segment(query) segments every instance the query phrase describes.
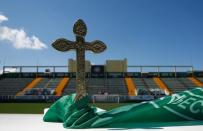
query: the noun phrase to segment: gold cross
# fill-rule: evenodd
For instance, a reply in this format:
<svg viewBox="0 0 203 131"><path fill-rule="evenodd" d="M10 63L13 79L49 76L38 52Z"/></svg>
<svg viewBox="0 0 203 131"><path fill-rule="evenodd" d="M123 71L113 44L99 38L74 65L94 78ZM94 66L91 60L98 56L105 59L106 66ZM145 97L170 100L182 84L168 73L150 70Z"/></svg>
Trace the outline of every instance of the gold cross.
<svg viewBox="0 0 203 131"><path fill-rule="evenodd" d="M76 37L76 41L70 41L66 39L62 38L56 40L52 45L55 49L59 51L64 52L71 50L76 50L76 61L77 65L76 76L76 96L75 100L78 100L82 98L83 97L87 96L87 92L85 84L85 51L87 50L91 51L95 53L100 53L104 51L107 48L105 44L101 41L97 40L90 42L85 42L85 36L87 33L87 27L83 20L80 19L74 24L73 31Z"/></svg>

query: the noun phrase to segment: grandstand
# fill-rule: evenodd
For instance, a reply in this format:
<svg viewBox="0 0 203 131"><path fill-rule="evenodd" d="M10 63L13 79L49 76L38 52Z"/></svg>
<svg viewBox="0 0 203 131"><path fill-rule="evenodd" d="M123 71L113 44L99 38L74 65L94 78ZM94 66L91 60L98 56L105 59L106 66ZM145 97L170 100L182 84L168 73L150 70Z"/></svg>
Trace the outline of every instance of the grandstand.
<svg viewBox="0 0 203 131"><path fill-rule="evenodd" d="M118 102L135 101L139 101L152 100L166 95L170 95L174 93L178 93L185 90L191 89L195 87L199 87L203 86L203 72L199 71L194 71L192 66L166 66L172 68L187 68L192 69L191 71L179 72L174 71L166 72L159 72L159 70L155 72L142 72L145 67L152 67L151 66L127 66L129 67L139 68L142 70L135 72L106 72L102 70L102 72L96 72L92 71L86 73L86 84L88 93L90 96L90 101L109 102ZM54 101L64 95L75 93L75 72L57 72L56 69L59 68L67 68L67 66L29 66L12 66L12 68L20 69L18 72L3 72L0 79L0 101L27 101L31 100L40 101ZM23 72L23 68L36 68L36 71L32 72ZM10 66L4 66L4 71L7 68L11 68ZM159 69L163 66L154 66L153 67ZM51 68L54 70L51 71L45 68ZM43 73L41 68L46 69Z"/></svg>
<svg viewBox="0 0 203 131"><path fill-rule="evenodd" d="M0 95L6 95L4 96L9 95L15 95L20 91L28 84L32 82L32 78L2 78L0 81Z"/></svg>

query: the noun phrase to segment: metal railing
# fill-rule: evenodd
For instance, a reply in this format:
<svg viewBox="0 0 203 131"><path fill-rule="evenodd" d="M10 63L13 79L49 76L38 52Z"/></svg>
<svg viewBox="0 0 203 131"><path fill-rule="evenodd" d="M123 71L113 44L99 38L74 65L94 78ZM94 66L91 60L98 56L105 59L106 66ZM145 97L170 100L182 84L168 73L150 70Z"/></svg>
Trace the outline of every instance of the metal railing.
<svg viewBox="0 0 203 131"><path fill-rule="evenodd" d="M36 77L39 74L47 74L55 75L55 73L75 73L73 72L68 72L68 66L3 66L3 74L8 73L12 73L8 71L12 69L13 69L13 72L18 73L35 73ZM169 68L173 70L169 72L173 72L175 77L177 77L177 73L181 71L178 71L178 69L188 69L184 72L190 72L193 76L194 71L194 67L191 65L129 65L128 67L127 65L128 72L116 72L117 73L121 73L124 78L125 74L131 72L128 70L132 69L133 70L137 70L137 68L142 78L142 76L145 72L146 73L145 69L149 69L150 68L155 69L155 71L146 71L148 72L152 72L157 73L157 76L160 77L160 73L165 72L163 71L159 71L162 69ZM104 72L104 77L107 77L108 73L112 73L110 74L116 73L114 72ZM91 72L87 72L88 77L91 77ZM63 69L63 71L59 71L59 69ZM136 73L136 71L130 71L135 73ZM47 72L46 70L47 68L48 70ZM27 71L24 70L27 69ZM42 70L43 68L44 70Z"/></svg>

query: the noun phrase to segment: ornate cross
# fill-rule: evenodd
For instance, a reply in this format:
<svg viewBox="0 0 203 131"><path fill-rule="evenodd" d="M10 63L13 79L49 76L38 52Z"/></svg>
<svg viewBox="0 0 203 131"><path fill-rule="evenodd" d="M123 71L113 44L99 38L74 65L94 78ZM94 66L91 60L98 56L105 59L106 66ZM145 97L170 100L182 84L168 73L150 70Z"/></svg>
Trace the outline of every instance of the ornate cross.
<svg viewBox="0 0 203 131"><path fill-rule="evenodd" d="M87 28L86 25L83 20L80 19L74 24L73 31L76 37L76 41L70 41L63 38L57 39L52 45L56 50L64 52L71 50L76 50L76 61L77 65L76 76L76 97L75 99L76 101L87 95L86 87L85 82L85 51L87 50L91 51L95 53L99 53L104 51L106 49L106 45L101 41L97 40L90 42L85 42L85 36L87 32Z"/></svg>

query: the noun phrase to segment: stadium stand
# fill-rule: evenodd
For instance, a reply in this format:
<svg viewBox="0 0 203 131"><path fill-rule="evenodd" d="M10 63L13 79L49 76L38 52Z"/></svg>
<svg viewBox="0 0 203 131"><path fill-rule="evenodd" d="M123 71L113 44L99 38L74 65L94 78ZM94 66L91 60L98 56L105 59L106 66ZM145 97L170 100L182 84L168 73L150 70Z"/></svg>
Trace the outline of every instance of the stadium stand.
<svg viewBox="0 0 203 131"><path fill-rule="evenodd" d="M42 78L41 81L40 81L32 88L45 88L47 86L47 82L48 84L51 79L47 78Z"/></svg>
<svg viewBox="0 0 203 131"><path fill-rule="evenodd" d="M132 78L125 78L126 85L128 89L128 95L131 96L136 96L137 94L137 88L133 82Z"/></svg>
<svg viewBox="0 0 203 131"><path fill-rule="evenodd" d="M64 88L62 94L63 95L68 95L76 92L75 85L75 78L70 78L69 82L68 83Z"/></svg>
<svg viewBox="0 0 203 131"><path fill-rule="evenodd" d="M180 82L178 78L161 78L162 80L167 86L171 91L173 93L178 93L184 90L190 89L189 88L185 86L182 82Z"/></svg>
<svg viewBox="0 0 203 131"><path fill-rule="evenodd" d="M198 79L194 77L189 77L188 79L194 83L194 85L198 86L199 87L203 86L203 82L200 81L201 78L198 78Z"/></svg>
<svg viewBox="0 0 203 131"><path fill-rule="evenodd" d="M124 81L124 78L107 78L109 79L101 78L89 78L86 83L88 91L88 94L92 95L95 94L114 94L127 95L128 93L127 88ZM62 94L64 95L66 94L70 94L75 92L75 78L71 78L73 79L70 79L69 83L65 88Z"/></svg>
<svg viewBox="0 0 203 131"><path fill-rule="evenodd" d="M152 95L156 97L160 97L165 95L165 94L164 90L160 89L159 87L156 83L152 78L133 78L134 82L134 83L138 89L138 93L136 94L141 95Z"/></svg>
<svg viewBox="0 0 203 131"><path fill-rule="evenodd" d="M155 99L161 97L165 95L169 95L194 88L203 86L203 72L193 72L195 73L187 72L129 72L87 72L86 75L86 81L87 91L91 99L97 100L103 102L116 102L130 100L150 100ZM52 100L54 101L61 97L61 96L71 94L76 92L76 86L75 82L76 80L76 76L74 72L36 72L24 72L20 73L4 73L0 78L0 100L9 98L7 96L13 96L12 99L25 100L45 100L47 101ZM137 67L140 68L140 66Z"/></svg>
<svg viewBox="0 0 203 131"><path fill-rule="evenodd" d="M55 88L56 96L61 96L62 93L66 85L68 84L69 78L63 78L62 81L61 79L59 84L58 82L60 81L57 81L57 85L55 85L56 89ZM56 82L55 81L55 83L56 83Z"/></svg>
<svg viewBox="0 0 203 131"><path fill-rule="evenodd" d="M108 90L106 84L106 79L104 78L93 78L89 79L88 77L87 81L86 85L87 83L88 94L103 94L108 92Z"/></svg>
<svg viewBox="0 0 203 131"><path fill-rule="evenodd" d="M190 90L191 89L193 89L196 85L190 80L187 79L189 78L177 78L178 81L183 85L185 85L183 86Z"/></svg>
<svg viewBox="0 0 203 131"><path fill-rule="evenodd" d="M52 78L52 80L51 78L45 86L46 88L55 89L57 87L61 80L64 80L61 78Z"/></svg>
<svg viewBox="0 0 203 131"><path fill-rule="evenodd" d="M34 87L36 86L34 85L38 85L36 84L40 82L42 78L36 78L30 82L24 89L19 91L16 95L17 96L24 95L25 92L32 89Z"/></svg>
<svg viewBox="0 0 203 131"><path fill-rule="evenodd" d="M133 78L133 81L135 85L137 88L137 94L140 95L150 95L150 92L144 80L142 79L144 78Z"/></svg>
<svg viewBox="0 0 203 131"><path fill-rule="evenodd" d="M24 95L52 95L61 96L62 92L68 81L68 78L42 78L41 81L40 81L37 83L35 85L32 89L26 91Z"/></svg>
<svg viewBox="0 0 203 131"><path fill-rule="evenodd" d="M152 78L144 78L145 83L149 89L151 93L151 95L157 96L161 96L165 95L164 91L159 88L159 87Z"/></svg>
<svg viewBox="0 0 203 131"><path fill-rule="evenodd" d="M200 84L201 82L200 86L203 86L203 78L199 78L198 76L197 80L199 81Z"/></svg>
<svg viewBox="0 0 203 131"><path fill-rule="evenodd" d="M0 95L16 95L19 91L23 90L24 87L28 85L28 84L32 82L33 78L5 78L1 80L0 81Z"/></svg>
<svg viewBox="0 0 203 131"><path fill-rule="evenodd" d="M157 77L153 78L153 79L159 88L162 89L162 92L163 90L166 95L171 95L172 93L161 79Z"/></svg>
<svg viewBox="0 0 203 131"><path fill-rule="evenodd" d="M56 96L61 95L61 93L64 87L67 83L64 84L64 86L62 81L62 85L60 82L64 79L60 78L37 78L35 79L26 87L21 91L18 94L17 92L17 96L24 95L51 95L55 94L58 95Z"/></svg>
<svg viewBox="0 0 203 131"><path fill-rule="evenodd" d="M124 78L110 78L106 79L107 83L106 84L108 91L107 93L110 94L115 94L124 95L128 95L128 91L125 83Z"/></svg>

